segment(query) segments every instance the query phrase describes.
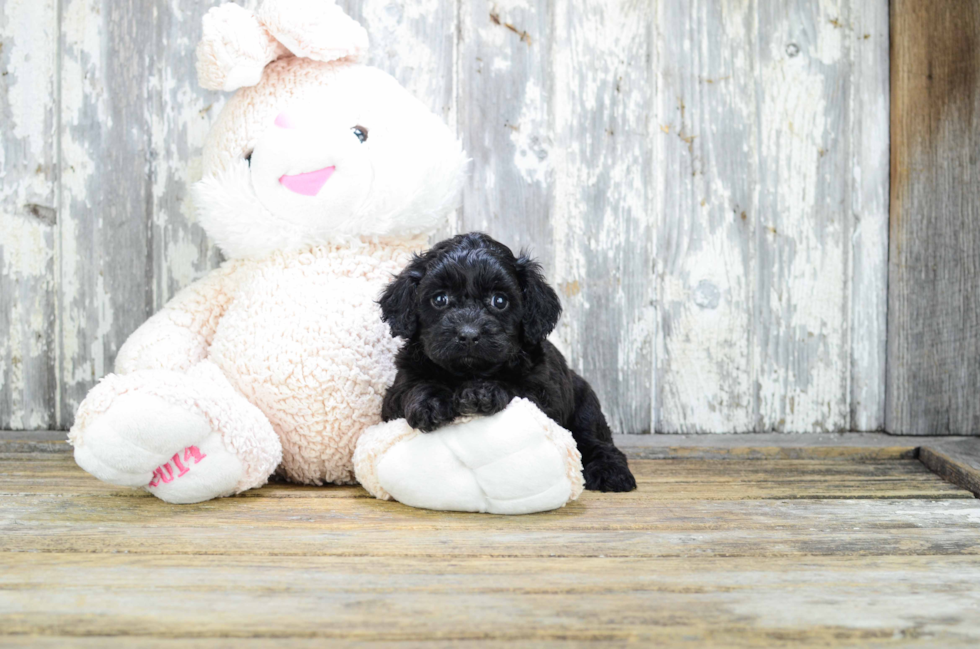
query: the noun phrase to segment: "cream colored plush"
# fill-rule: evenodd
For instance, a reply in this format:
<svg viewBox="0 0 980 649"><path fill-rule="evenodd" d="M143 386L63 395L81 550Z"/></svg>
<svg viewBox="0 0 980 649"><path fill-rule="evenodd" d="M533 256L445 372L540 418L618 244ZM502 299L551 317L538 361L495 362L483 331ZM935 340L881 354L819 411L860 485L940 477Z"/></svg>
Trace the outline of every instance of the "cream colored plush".
<svg viewBox="0 0 980 649"><path fill-rule="evenodd" d="M189 503L237 493L264 484L274 472L293 482L316 485L355 482L354 453L363 432L380 422L381 400L394 377L393 357L399 341L391 338L374 302L384 286L456 206L466 159L451 130L387 74L356 62L368 45L365 30L328 0L265 0L255 13L229 3L208 11L198 52L198 74L203 87L235 92L217 119L204 145L204 177L193 189L201 224L229 261L182 291L127 339L116 359L116 373L103 379L81 403L70 436L79 466L112 484L145 488L167 502ZM402 421L374 428L358 472L374 494L384 498L402 491L414 505L517 513L558 507L581 492L581 465L570 436L529 403L516 402L494 420L460 422L430 435L422 445ZM438 442L466 461L441 479L424 461L423 445ZM469 484L490 490L446 501L446 492L461 485L460 470L476 476ZM393 476L384 492L371 488L379 476ZM495 469L473 459L481 454L494 458Z"/></svg>
<svg viewBox="0 0 980 649"><path fill-rule="evenodd" d="M379 424L368 429L359 442L353 458L358 481L375 497L431 509L503 514L524 514L559 508L582 493L584 486L580 454L570 433L548 418L528 400L517 398L503 411L489 417L463 418L433 433L425 434L411 428L403 419Z"/></svg>

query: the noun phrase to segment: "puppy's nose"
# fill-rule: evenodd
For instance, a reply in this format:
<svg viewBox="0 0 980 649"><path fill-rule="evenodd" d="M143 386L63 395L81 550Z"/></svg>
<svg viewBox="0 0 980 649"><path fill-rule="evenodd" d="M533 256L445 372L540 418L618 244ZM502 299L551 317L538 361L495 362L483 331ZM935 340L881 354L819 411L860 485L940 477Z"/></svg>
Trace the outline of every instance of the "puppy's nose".
<svg viewBox="0 0 980 649"><path fill-rule="evenodd" d="M457 341L466 344L472 344L479 341L480 331L478 326L468 324L460 326L457 330Z"/></svg>

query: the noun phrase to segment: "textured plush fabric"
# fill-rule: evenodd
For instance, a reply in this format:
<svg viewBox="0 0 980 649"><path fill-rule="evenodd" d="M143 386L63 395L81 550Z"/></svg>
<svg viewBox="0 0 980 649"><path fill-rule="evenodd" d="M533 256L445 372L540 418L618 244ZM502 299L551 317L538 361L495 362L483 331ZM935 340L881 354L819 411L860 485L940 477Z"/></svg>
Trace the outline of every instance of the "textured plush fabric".
<svg viewBox="0 0 980 649"><path fill-rule="evenodd" d="M235 4L229 3L211 8L203 18L202 38L197 47L197 69L200 86L208 89L230 91L258 84L265 66L279 57L294 56L325 62L343 59L354 60L368 48L368 37L363 27L347 16L330 0L265 0L255 13Z"/></svg>
<svg viewBox="0 0 980 649"><path fill-rule="evenodd" d="M346 246L320 247L297 253L276 253L261 261L239 263L235 279L238 291L218 326L210 350L210 359L224 372L231 384L266 415L282 442L283 458L280 473L291 481L313 484L354 482L351 458L359 434L380 420L381 399L394 376L393 357L397 347L380 318L375 299L392 274L402 267L411 249L418 249L419 241L387 246L371 244L355 249Z"/></svg>
<svg viewBox="0 0 980 649"><path fill-rule="evenodd" d="M354 482L351 458L359 434L380 420L381 400L394 375L393 357L398 345L388 332L374 300L389 279L424 242L409 240L386 244L338 245L288 253L275 253L262 260L233 260L183 291L133 335L120 351L119 375L110 375L89 395L79 409L71 439L78 449L84 446L84 432L91 421L107 411L117 397L132 391L148 394L200 411L222 435L243 435L247 472L236 492L262 484L283 457L278 472L292 481L313 484ZM252 415L250 404L264 414L263 423L245 423L234 414ZM256 444L261 455L276 462L253 461L246 456ZM154 467L159 463L158 453L146 461ZM182 440L169 453L187 446ZM277 439L270 439L266 431L274 431Z"/></svg>
<svg viewBox="0 0 980 649"><path fill-rule="evenodd" d="M362 437L354 457L355 471L359 482L373 495L382 499L394 499L413 506L432 509L504 514L524 514L556 509L579 497L584 487L581 458L570 433L545 416L536 406L526 399L515 399L505 410L490 417L462 419L431 433L424 434L414 430L401 419L371 427Z"/></svg>
<svg viewBox="0 0 980 649"><path fill-rule="evenodd" d="M221 372L210 361L203 361L186 373L163 370L146 370L106 376L86 397L79 408L68 438L75 448L75 459L82 468L105 481L124 486L149 486L154 470L192 446L205 446L206 440L213 435L223 444L223 449L237 457L240 467L233 482L215 489L215 482L201 484L191 497L170 502L195 502L239 492L263 485L281 460L281 445L268 420L261 412L234 390Z"/></svg>
<svg viewBox="0 0 980 649"><path fill-rule="evenodd" d="M382 396L394 377L393 358L397 344L381 321L376 300L384 286L457 206L466 159L451 130L385 72L354 62L367 45L364 30L327 0L265 0L255 12L225 4L208 12L198 53L201 84L212 89L240 88L219 114L203 148L203 179L192 189L201 224L229 261L185 289L129 337L118 353L115 372L97 385L80 405L70 436L79 466L112 484L144 488L167 502L190 503L228 495L264 484L274 471L294 482L313 484L354 482L352 456L362 432L379 423ZM540 422L528 424L563 454L567 441ZM313 173L325 181L308 190L282 179ZM540 467L523 465L517 471L529 479ZM536 482L523 481L536 494Z"/></svg>
<svg viewBox="0 0 980 649"><path fill-rule="evenodd" d="M382 70L343 61L328 63L288 57L269 64L259 85L240 90L225 106L208 137L204 151L204 178L192 188L201 224L228 257L261 257L278 250L368 238L404 238L427 234L439 227L458 203L467 161L459 143L442 121ZM299 196L283 189L278 180L283 175L315 170L334 164L337 170L316 197ZM361 145L350 130L359 124L370 130L368 140ZM280 113L296 121L296 128L284 129L275 124Z"/></svg>
<svg viewBox="0 0 980 649"><path fill-rule="evenodd" d="M242 7L230 3L213 8L206 13L202 22L202 38L197 47L197 71L200 85L208 89L230 91L257 84L261 78L264 67L271 61L287 53L286 48L277 41L259 21L253 13Z"/></svg>
<svg viewBox="0 0 980 649"><path fill-rule="evenodd" d="M329 0L265 0L257 11L258 18L275 37L281 43L297 56L320 61L330 61L342 58L356 58L368 48L368 37L364 28L345 14L342 9Z"/></svg>

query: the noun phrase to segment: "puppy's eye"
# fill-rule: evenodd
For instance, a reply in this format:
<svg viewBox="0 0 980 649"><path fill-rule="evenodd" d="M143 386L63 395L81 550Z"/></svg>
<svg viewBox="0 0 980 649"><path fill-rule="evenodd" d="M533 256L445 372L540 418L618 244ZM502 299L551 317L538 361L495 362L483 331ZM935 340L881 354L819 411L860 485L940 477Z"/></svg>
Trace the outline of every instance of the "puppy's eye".
<svg viewBox="0 0 980 649"><path fill-rule="evenodd" d="M494 308L498 310L502 310L506 309L509 303L507 297L502 294L497 294L493 295L491 299L491 303Z"/></svg>
<svg viewBox="0 0 980 649"><path fill-rule="evenodd" d="M358 139L362 143L366 142L368 138L368 130L365 126L356 125L351 128L352 132Z"/></svg>
<svg viewBox="0 0 980 649"><path fill-rule="evenodd" d="M439 293L431 298L431 303L435 308L440 309L445 308L448 304L449 300L447 294L443 293Z"/></svg>

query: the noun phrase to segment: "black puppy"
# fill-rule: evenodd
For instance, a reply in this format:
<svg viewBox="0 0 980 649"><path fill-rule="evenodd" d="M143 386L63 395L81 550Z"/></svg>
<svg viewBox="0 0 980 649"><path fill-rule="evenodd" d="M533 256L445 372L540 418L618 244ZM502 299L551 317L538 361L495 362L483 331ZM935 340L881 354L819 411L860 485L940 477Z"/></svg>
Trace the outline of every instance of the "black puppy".
<svg viewBox="0 0 980 649"><path fill-rule="evenodd" d="M541 275L540 266L523 254L517 259L509 248L482 233L470 233L442 241L413 260L388 286L379 301L383 320L389 325L392 335L406 339L396 358L397 377L384 398L382 416L387 421L404 417L410 425L428 433L464 414L490 415L504 409L515 396L527 398L572 434L582 455L587 490L630 491L637 487L624 455L615 445L596 396L589 384L568 367L563 356L545 337L554 329L561 312L560 300Z"/></svg>

